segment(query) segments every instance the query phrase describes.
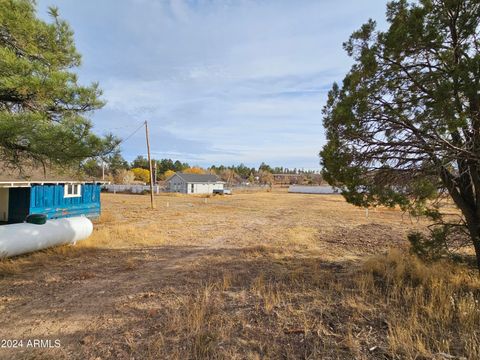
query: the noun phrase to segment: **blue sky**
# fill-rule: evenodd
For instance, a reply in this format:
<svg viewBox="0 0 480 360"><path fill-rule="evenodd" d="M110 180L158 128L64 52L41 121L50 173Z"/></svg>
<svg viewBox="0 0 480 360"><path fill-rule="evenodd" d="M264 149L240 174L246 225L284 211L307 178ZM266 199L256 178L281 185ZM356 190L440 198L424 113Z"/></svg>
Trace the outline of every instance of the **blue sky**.
<svg viewBox="0 0 480 360"><path fill-rule="evenodd" d="M48 5L58 6L62 17L70 23L75 33L75 41L83 60L78 72L82 83L99 82L108 105L91 116L98 134L111 132L125 138L144 120L149 120L152 153L155 158L172 158L203 166L214 164L244 164L255 166L264 161L274 166L319 169L318 153L325 141L321 113L329 89L334 81L341 81L351 64L341 44L370 17L383 26L386 0L309 0L237 0L39 0L38 5L39 15L45 18ZM122 145L123 155L129 160L146 153L144 135L141 131Z"/></svg>

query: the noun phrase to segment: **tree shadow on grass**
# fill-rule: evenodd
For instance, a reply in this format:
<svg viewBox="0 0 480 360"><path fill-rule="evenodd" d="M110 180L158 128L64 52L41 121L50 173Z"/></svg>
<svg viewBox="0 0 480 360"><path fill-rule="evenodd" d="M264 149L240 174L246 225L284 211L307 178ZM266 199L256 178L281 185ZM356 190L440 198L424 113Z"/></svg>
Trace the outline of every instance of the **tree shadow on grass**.
<svg viewBox="0 0 480 360"><path fill-rule="evenodd" d="M128 249L95 249L81 248L65 254L57 249L47 261L40 255L21 258L25 266L20 273L3 278L0 282L0 292L6 301L0 322L0 337L46 338L62 340L62 349L31 349L26 352L12 353L13 358L45 352L60 357L66 351L71 358L105 357L126 358L157 358L175 354L179 357L203 358L228 357L232 355L270 357L300 357L317 356L322 352L347 358L352 355L350 346L340 341L348 332L349 310L335 300L340 290L338 284L348 278L348 274L354 263L326 261L317 255L298 257L287 254L276 248L263 247L214 249L201 247L160 246ZM324 301L321 307L317 301Z"/></svg>

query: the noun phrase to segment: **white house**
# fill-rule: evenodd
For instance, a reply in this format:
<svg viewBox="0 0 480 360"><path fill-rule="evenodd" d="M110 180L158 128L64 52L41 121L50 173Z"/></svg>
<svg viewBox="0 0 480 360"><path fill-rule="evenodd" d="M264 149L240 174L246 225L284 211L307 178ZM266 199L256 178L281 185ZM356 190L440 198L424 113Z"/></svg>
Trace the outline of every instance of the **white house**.
<svg viewBox="0 0 480 360"><path fill-rule="evenodd" d="M176 192L188 194L212 194L214 190L224 190L224 182L219 179L216 175L210 174L190 174L178 172L171 176L167 181L167 187L168 191L172 192Z"/></svg>

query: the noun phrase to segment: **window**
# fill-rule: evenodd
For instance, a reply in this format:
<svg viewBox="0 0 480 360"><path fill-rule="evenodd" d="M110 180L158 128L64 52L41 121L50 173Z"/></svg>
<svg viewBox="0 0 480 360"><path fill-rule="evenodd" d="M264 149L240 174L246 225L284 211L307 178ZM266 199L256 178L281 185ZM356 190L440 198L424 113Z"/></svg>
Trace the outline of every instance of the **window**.
<svg viewBox="0 0 480 360"><path fill-rule="evenodd" d="M194 193L194 184L191 184L191 193Z"/></svg>
<svg viewBox="0 0 480 360"><path fill-rule="evenodd" d="M81 195L81 185L79 184L65 184L64 189L64 196L65 198L76 197L80 197Z"/></svg>

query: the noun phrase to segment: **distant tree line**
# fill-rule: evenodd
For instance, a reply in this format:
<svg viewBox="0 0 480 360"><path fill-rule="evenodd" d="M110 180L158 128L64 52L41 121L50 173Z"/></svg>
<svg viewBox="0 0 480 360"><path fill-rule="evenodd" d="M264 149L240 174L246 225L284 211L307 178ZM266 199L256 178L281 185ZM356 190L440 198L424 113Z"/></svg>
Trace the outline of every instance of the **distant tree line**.
<svg viewBox="0 0 480 360"><path fill-rule="evenodd" d="M188 163L170 159L153 159L154 173L155 181L163 181L167 179L176 172L197 173L212 173L217 175L224 181L231 185L276 184L321 184L322 178L318 171L298 169L296 168L291 169L282 167L272 167L266 163L262 162L258 168L253 167L249 167L243 164L226 166L224 165L213 165L207 168L203 168L196 166L192 166ZM82 171L86 177L99 179L103 177L107 180L120 183L148 182L150 178L149 164L148 159L143 156L139 155L131 163L124 159L120 151L118 150L108 156L98 159L91 159L84 162L82 166Z"/></svg>

